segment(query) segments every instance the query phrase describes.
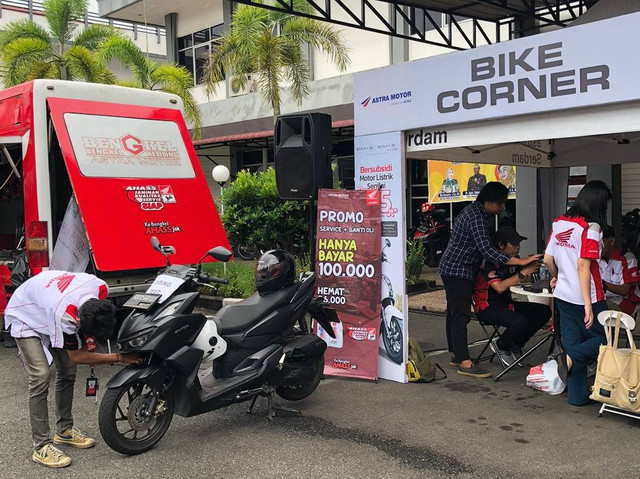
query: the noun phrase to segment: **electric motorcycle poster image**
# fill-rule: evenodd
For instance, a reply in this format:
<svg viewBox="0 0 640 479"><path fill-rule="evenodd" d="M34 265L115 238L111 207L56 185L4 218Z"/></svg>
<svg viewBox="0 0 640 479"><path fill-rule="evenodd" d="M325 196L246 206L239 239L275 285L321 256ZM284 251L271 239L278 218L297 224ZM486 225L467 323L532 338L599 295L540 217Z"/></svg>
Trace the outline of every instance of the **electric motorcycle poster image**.
<svg viewBox="0 0 640 479"><path fill-rule="evenodd" d="M298 411L274 406L274 395L293 401L304 399L315 391L322 377L326 343L311 332L306 316L307 312L333 336L331 322L340 322L335 312L313 296L317 279L316 273L305 273L296 278L294 257L282 250L271 250L261 256L256 267L256 293L242 301L222 308L211 319L194 311L201 286L226 282L202 271L202 262L208 257L225 262L230 260L231 252L222 246L209 250L196 266L170 264L169 256L173 251L153 237L152 246L166 258L167 265L145 293L136 293L124 306L133 309L120 328L117 343L122 352L139 354L144 359L140 365L129 365L117 372L108 383L99 410L99 428L105 443L117 452L129 455L143 453L156 445L168 430L174 414L190 417L245 401L251 401L250 413L258 397L266 397L268 401L268 417L273 419L276 410Z"/></svg>
<svg viewBox="0 0 640 479"><path fill-rule="evenodd" d="M390 360L397 364L402 364L403 360L403 313L395 307L395 294L390 280L387 276L382 274L383 292L386 287L387 295L382 299L381 306L381 313L380 334L386 353Z"/></svg>

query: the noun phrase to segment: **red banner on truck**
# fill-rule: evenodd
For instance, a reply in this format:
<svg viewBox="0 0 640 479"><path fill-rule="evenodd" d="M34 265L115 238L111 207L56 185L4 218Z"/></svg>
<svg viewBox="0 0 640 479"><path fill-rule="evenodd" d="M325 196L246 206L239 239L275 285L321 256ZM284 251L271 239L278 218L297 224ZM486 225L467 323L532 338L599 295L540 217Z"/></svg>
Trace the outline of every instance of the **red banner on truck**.
<svg viewBox="0 0 640 479"><path fill-rule="evenodd" d="M321 190L318 197L316 253L316 271L319 276L316 293L335 309L341 322L332 324L336 338L332 338L318 324L316 332L329 345L325 354L325 375L331 375L376 380L378 373L378 352L380 316L381 264L381 223L379 190Z"/></svg>

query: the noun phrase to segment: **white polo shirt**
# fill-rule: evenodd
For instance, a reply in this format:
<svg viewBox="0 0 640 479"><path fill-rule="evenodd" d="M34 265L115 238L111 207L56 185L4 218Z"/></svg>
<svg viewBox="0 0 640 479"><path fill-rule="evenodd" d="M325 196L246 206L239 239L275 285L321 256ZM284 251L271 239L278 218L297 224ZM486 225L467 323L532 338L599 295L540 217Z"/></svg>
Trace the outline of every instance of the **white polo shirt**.
<svg viewBox="0 0 640 479"><path fill-rule="evenodd" d="M638 270L637 260L634 254L629 252L622 256L620 248L614 247L611 252L609 261L603 258L599 260L600 271L602 280L615 285L632 284L629 295L623 297L608 290L606 293L606 299L620 306L623 311L628 314L633 314L640 299L637 295L637 285L640 281Z"/></svg>
<svg viewBox="0 0 640 479"><path fill-rule="evenodd" d="M573 304L584 305L584 301L580 290L577 266L579 258L597 260L600 256L602 245L602 234L598 223L587 223L584 218L576 217L569 218L562 216L554 220L545 253L553 257L558 269L558 275L557 284L554 290L554 297L558 298ZM598 262L591 261L591 302L595 303L604 299L604 295Z"/></svg>
<svg viewBox="0 0 640 479"><path fill-rule="evenodd" d="M30 278L15 290L4 313L6 327L11 326L11 335L16 338L33 337L41 338L45 346L49 344L54 348L64 348L64 333L75 335L80 327L77 318L77 308L89 299L105 299L108 295L108 288L105 282L93 275L85 273L74 273L53 270L42 272Z"/></svg>

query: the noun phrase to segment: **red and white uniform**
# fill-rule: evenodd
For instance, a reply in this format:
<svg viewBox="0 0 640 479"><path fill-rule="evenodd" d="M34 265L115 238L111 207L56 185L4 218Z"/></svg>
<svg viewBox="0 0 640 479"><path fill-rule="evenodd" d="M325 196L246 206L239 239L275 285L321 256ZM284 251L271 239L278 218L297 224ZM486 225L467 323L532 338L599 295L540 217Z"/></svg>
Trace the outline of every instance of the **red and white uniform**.
<svg viewBox="0 0 640 479"><path fill-rule="evenodd" d="M5 323L7 327L11 325L11 335L18 338L31 337L40 337L44 345L59 348L64 348L64 334L75 335L80 327L77 315L78 307L89 299L106 299L108 295L108 288L105 282L93 275L85 273L74 273L53 270L42 272L30 278L17 289L12 296L5 311Z"/></svg>
<svg viewBox="0 0 640 479"><path fill-rule="evenodd" d="M576 217L569 218L562 216L554 221L545 253L552 256L558 269L558 275L557 284L554 290L554 296L569 303L583 305L584 301L580 290L577 266L579 258L598 260L600 256L602 247L602 233L600 227L597 223L587 223L584 218ZM591 302L594 303L605 299L598 262L591 261Z"/></svg>
<svg viewBox="0 0 640 479"><path fill-rule="evenodd" d="M617 285L630 284L632 285L628 295L624 297L616 294L610 291L606 291L606 299L620 306L623 311L628 314L633 314L640 299L637 285L640 281L638 270L637 260L634 254L629 252L622 256L620 248L614 247L611 252L609 260L603 258L599 260L599 267L602 279L605 282Z"/></svg>

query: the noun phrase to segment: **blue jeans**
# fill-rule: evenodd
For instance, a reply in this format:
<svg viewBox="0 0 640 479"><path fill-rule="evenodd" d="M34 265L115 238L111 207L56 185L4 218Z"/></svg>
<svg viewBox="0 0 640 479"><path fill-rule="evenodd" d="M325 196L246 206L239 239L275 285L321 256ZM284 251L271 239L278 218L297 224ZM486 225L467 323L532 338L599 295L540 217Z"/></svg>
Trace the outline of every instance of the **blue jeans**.
<svg viewBox="0 0 640 479"><path fill-rule="evenodd" d="M562 344L567 354L572 359L572 366L567 377L568 403L577 407L588 403L590 393L587 381L587 364L591 361L597 359L599 352L599 346L606 343L606 338L603 326L598 322L597 317L600 312L609 309L605 300L592 304L594 320L591 328L587 329L584 323L584 306L571 303L555 298L555 303L559 312Z"/></svg>

